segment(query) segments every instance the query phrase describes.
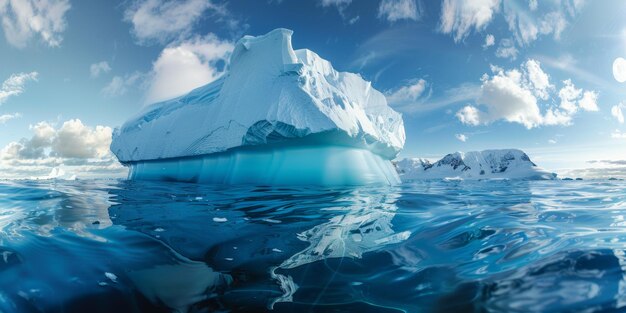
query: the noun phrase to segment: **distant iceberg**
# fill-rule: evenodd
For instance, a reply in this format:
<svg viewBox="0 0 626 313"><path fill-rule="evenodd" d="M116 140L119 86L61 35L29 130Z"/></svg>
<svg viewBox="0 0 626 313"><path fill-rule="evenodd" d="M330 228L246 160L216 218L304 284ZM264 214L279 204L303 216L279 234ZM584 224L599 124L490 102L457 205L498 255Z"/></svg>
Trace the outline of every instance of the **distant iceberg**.
<svg viewBox="0 0 626 313"><path fill-rule="evenodd" d="M227 73L217 80L178 98L151 105L115 131L111 149L121 162L130 167L130 179L155 179L218 183L296 184L351 185L374 183L394 184L401 182L391 162L403 147L405 135L402 117L387 105L385 96L356 74L336 71L330 63L308 49L293 50L291 44L292 30L276 29L265 35L256 37L244 36L235 46Z"/></svg>
<svg viewBox="0 0 626 313"><path fill-rule="evenodd" d="M476 151L464 153L458 152L449 154L433 164L427 160L415 158L406 158L395 163L396 168L400 176L403 181L426 179L444 179L448 180L463 179L515 179L538 180L547 180L556 179L556 174L547 171L539 167L531 161L527 154L520 150L516 149L504 149L500 150L492 150Z"/></svg>

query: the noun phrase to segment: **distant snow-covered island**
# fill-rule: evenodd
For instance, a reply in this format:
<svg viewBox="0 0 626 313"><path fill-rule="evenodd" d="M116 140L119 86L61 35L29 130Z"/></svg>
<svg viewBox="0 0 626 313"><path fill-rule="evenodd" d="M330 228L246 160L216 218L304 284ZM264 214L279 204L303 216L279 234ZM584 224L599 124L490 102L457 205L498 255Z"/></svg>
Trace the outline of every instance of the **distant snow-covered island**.
<svg viewBox="0 0 626 313"><path fill-rule="evenodd" d="M459 152L448 154L436 162L432 163L426 159L416 158L407 158L394 162L396 168L402 181L437 179L466 179L470 180L489 179L512 179L535 180L550 180L557 179L557 175L537 166L523 151L516 149L501 149L497 150L474 151L465 153Z"/></svg>

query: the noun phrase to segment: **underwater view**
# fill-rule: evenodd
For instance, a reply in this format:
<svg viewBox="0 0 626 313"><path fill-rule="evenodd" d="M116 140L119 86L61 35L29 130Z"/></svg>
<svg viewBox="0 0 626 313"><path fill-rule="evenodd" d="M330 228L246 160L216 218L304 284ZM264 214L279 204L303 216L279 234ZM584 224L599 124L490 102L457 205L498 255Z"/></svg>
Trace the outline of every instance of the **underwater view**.
<svg viewBox="0 0 626 313"><path fill-rule="evenodd" d="M625 308L626 182L619 181L422 181L394 186L343 187L339 188L317 187L219 186L195 184L113 180L81 180L73 181L0 181L0 312L260 312L272 309L277 312L619 312Z"/></svg>

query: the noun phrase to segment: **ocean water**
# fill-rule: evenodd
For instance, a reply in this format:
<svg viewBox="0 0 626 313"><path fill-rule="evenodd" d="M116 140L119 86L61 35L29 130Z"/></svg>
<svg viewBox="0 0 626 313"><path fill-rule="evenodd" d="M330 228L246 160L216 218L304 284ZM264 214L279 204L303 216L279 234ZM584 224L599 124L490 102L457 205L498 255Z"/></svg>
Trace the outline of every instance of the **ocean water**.
<svg viewBox="0 0 626 313"><path fill-rule="evenodd" d="M442 181L420 182L392 187L377 186L349 188L238 186L234 187L162 182L80 180L76 181L24 181L0 182L0 312L262 312L272 309L276 312L619 312L626 310L626 183L618 181Z"/></svg>

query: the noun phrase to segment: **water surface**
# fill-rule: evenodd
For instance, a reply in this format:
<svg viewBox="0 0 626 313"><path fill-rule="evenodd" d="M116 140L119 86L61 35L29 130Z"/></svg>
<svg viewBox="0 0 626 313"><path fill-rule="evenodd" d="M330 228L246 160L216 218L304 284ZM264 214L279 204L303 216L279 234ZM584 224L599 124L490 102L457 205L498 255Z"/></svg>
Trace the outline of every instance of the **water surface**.
<svg viewBox="0 0 626 313"><path fill-rule="evenodd" d="M618 181L494 181L420 182L391 187L327 188L287 188L256 186L225 187L178 183L83 180L75 181L32 181L0 182L0 312L257 312L272 309L276 312L489 312L623 311L626 304L625 282L626 264L626 183Z"/></svg>

